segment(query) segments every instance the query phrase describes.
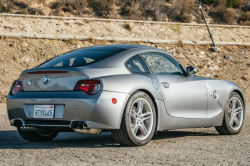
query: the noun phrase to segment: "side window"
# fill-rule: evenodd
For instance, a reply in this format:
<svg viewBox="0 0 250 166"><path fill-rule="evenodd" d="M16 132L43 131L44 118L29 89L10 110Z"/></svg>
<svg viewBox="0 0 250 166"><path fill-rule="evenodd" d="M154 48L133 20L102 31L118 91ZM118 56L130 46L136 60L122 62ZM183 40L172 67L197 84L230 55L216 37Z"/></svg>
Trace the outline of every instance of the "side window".
<svg viewBox="0 0 250 166"><path fill-rule="evenodd" d="M175 61L175 60L168 56L163 54L157 53L143 53L142 56L143 57L150 68L153 74L172 74L183 75L183 72L180 66L179 67L179 63Z"/></svg>
<svg viewBox="0 0 250 166"><path fill-rule="evenodd" d="M128 69L129 70L133 73L149 73L149 71L146 65L140 56L141 55L137 55L129 59L126 63L127 64L125 64Z"/></svg>

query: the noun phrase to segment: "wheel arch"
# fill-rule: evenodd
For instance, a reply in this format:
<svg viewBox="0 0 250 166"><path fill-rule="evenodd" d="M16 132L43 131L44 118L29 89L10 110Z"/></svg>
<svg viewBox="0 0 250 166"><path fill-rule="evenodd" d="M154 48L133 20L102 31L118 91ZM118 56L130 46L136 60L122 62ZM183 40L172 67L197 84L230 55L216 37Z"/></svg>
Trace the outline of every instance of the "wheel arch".
<svg viewBox="0 0 250 166"><path fill-rule="evenodd" d="M237 89L235 89L230 93L235 92L240 95L241 98L243 102L244 108L244 112L246 109L246 103L245 98L243 92Z"/></svg>

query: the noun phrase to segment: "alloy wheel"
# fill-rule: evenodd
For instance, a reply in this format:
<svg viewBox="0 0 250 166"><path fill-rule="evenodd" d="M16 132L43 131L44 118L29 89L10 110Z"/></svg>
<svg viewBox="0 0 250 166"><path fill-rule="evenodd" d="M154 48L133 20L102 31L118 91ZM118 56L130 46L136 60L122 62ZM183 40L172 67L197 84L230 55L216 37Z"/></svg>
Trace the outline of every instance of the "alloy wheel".
<svg viewBox="0 0 250 166"><path fill-rule="evenodd" d="M241 102L237 97L233 97L230 101L228 111L229 123L231 127L233 130L237 130L241 127L243 120L243 107Z"/></svg>
<svg viewBox="0 0 250 166"><path fill-rule="evenodd" d="M130 110L130 124L131 130L133 134L137 139L142 140L146 139L150 134L152 130L153 126L153 112L151 106L147 100L143 98L138 98L138 99L134 101Z"/></svg>

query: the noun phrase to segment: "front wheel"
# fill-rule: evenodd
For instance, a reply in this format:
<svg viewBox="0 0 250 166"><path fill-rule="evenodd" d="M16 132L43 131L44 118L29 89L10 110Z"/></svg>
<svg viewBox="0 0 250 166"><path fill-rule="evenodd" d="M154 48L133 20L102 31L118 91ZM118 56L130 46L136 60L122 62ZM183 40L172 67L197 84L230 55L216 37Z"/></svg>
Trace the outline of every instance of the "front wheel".
<svg viewBox="0 0 250 166"><path fill-rule="evenodd" d="M46 130L39 132L30 132L24 131L19 127L17 128L19 133L21 137L28 141L33 142L48 142L53 140L58 134L58 132L54 131Z"/></svg>
<svg viewBox="0 0 250 166"><path fill-rule="evenodd" d="M152 138L154 134L156 127L156 112L154 104L150 97L145 93L140 91L138 91L131 96L125 108L122 119L120 129L111 131L114 138L114 139L122 145L135 146L141 146L147 144Z"/></svg>
<svg viewBox="0 0 250 166"><path fill-rule="evenodd" d="M245 113L244 109L245 111L244 105L242 99L237 92L232 92L228 100L225 110L223 122L222 126L217 126L215 127L218 133L225 135L233 135L238 134L241 130L243 126L244 119Z"/></svg>

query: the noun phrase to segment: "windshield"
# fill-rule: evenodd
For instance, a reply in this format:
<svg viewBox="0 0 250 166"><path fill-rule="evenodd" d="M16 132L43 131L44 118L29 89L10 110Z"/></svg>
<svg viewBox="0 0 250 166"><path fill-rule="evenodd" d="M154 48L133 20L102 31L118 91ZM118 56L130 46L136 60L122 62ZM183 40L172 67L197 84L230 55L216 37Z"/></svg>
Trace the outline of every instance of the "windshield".
<svg viewBox="0 0 250 166"><path fill-rule="evenodd" d="M78 50L73 51L51 59L43 63L39 66L36 68L42 68L61 67L77 67L89 65L107 58L124 51L127 49L120 48L116 48L112 47L113 48L105 47L89 47L91 48L86 48Z"/></svg>

